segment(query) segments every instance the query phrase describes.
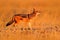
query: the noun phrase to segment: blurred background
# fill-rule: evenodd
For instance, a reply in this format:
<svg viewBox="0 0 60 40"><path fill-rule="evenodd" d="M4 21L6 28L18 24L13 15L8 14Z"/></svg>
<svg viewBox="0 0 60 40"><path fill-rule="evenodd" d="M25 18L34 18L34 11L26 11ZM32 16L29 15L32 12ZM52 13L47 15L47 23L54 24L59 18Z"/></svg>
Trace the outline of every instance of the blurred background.
<svg viewBox="0 0 60 40"><path fill-rule="evenodd" d="M7 22L8 22L12 19L13 15L17 14L21 14L24 13L24 14L32 12L32 8L34 8L39 11L41 11L41 14L36 17L37 18L32 19L31 24L32 22L32 28L41 28L43 30L45 28L47 27L45 26L51 27L49 26L54 27L53 25L60 25L60 0L0 0L0 40L60 40L59 36L60 38L60 36L59 32L57 32L53 30L53 32L51 33L46 33L40 34L42 33L36 33L41 31L42 32L41 30L37 31L34 32L34 35L32 30L28 31L22 31L19 29L22 25L20 27L20 23L18 26L14 27L13 28L13 23L11 26L7 27L5 26ZM23 25L25 25L24 23ZM50 31L51 31L51 30L50 29Z"/></svg>

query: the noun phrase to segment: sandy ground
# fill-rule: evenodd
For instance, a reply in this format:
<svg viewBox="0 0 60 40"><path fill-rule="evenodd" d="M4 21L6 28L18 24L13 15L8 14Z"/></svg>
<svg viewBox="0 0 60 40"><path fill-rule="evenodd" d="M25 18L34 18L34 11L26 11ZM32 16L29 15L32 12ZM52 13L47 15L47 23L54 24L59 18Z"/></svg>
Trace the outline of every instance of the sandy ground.
<svg viewBox="0 0 60 40"><path fill-rule="evenodd" d="M0 0L0 40L60 40L60 0ZM20 23L20 24L18 24L16 27L13 27L13 24L7 27L5 26L7 22L9 22L13 16L14 14L18 14L18 13L30 13L31 12L32 8L36 8L36 10L38 10L41 11L41 14L37 16L37 17L32 19L32 21L31 21L32 23L31 22L32 25L30 30L28 30L28 25L25 25L24 23ZM23 29L21 29L21 26ZM14 11L16 11L16 13ZM25 26L27 26L25 27ZM25 25L25 26L24 26Z"/></svg>

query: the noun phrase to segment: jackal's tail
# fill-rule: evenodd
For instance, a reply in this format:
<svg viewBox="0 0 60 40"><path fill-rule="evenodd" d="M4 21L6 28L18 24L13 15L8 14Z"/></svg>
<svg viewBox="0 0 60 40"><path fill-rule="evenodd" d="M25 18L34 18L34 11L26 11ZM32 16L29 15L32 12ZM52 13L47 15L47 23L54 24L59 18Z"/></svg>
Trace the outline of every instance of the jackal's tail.
<svg viewBox="0 0 60 40"><path fill-rule="evenodd" d="M7 26L11 25L14 21L15 20L13 20L9 21L6 25Z"/></svg>

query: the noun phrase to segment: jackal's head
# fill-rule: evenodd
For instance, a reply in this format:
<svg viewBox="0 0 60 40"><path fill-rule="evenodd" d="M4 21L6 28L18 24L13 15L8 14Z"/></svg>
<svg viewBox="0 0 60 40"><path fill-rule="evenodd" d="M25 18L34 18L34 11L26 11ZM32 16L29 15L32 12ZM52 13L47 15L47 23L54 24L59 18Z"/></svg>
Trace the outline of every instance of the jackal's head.
<svg viewBox="0 0 60 40"><path fill-rule="evenodd" d="M37 16L40 14L40 11L36 11L36 10L37 9L33 8L33 12L31 12Z"/></svg>

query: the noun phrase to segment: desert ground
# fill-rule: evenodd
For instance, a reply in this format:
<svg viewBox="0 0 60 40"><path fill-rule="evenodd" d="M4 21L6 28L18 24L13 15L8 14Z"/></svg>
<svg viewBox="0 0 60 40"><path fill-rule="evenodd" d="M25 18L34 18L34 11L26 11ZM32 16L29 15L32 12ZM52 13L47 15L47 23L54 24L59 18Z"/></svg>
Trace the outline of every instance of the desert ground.
<svg viewBox="0 0 60 40"><path fill-rule="evenodd" d="M0 0L0 40L60 40L60 0ZM30 29L28 29L28 25L22 21L17 25L14 27L14 23L11 25L7 27L6 24L7 23L11 20L14 14L24 14L32 12L32 8L34 8L39 11L40 11L40 15L39 15L36 17L30 20L33 20L31 21L31 25L32 25Z"/></svg>

